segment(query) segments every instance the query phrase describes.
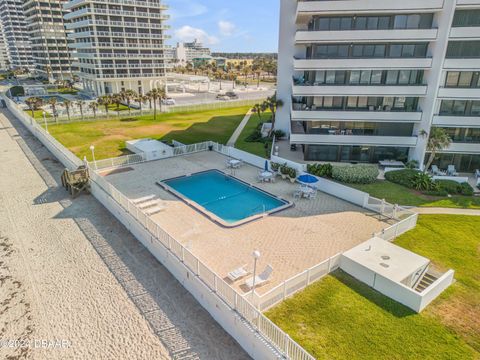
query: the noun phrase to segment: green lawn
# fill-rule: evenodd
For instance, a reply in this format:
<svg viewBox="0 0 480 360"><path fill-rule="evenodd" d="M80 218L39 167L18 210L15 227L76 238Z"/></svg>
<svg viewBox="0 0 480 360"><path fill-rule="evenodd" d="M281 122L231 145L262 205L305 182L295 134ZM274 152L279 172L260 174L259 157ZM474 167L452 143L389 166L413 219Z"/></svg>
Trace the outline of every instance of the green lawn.
<svg viewBox="0 0 480 360"><path fill-rule="evenodd" d="M34 119L43 119L43 110L35 110L34 113ZM32 114L31 110L24 110L24 112L28 114L30 116L32 116ZM50 118L53 116L47 112L46 113L46 118Z"/></svg>
<svg viewBox="0 0 480 360"><path fill-rule="evenodd" d="M262 113L260 119L257 114L252 114L251 118L240 135L236 143L235 142L235 147L239 149L265 158L267 154L264 143L258 142L247 142L246 139L249 135L251 135L260 123L268 122L271 121L271 113Z"/></svg>
<svg viewBox="0 0 480 360"><path fill-rule="evenodd" d="M417 228L399 238L397 243L432 259L435 265L445 269L452 268L456 270L456 282L419 315L377 292L341 271L336 271L265 314L282 328L295 340L313 355L321 359L480 359L480 238L477 233L480 228L480 217L426 215L421 217Z"/></svg>
<svg viewBox="0 0 480 360"><path fill-rule="evenodd" d="M127 114L121 120L109 120L78 122L56 125L49 125L49 132L64 145L82 159L85 155L89 159L91 158L90 145L95 145L95 154L97 159L101 159L120 156L129 152L125 147L125 141L149 137L160 140L176 140L187 144L210 140L225 144L250 107L239 107L217 110L213 110L194 112L163 114L159 114L155 122L152 115L129 118Z"/></svg>
<svg viewBox="0 0 480 360"><path fill-rule="evenodd" d="M368 184L364 185L360 184L348 184L350 186L370 194L371 196L386 200L388 202L408 206L436 207L453 208L475 208L480 209L480 197L457 196L447 197L439 197L423 195L421 193L398 184L387 181L378 181L372 184Z"/></svg>

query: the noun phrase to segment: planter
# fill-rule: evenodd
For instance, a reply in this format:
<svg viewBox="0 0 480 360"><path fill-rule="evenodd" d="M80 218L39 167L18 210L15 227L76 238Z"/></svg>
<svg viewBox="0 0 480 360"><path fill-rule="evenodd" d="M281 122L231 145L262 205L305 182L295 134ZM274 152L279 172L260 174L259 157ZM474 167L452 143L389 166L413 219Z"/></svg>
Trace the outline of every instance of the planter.
<svg viewBox="0 0 480 360"><path fill-rule="evenodd" d="M288 179L289 177L289 179L292 184L295 183L296 179L296 177L293 178L289 176Z"/></svg>
<svg viewBox="0 0 480 360"><path fill-rule="evenodd" d="M287 175L282 173L281 176L284 181L287 177Z"/></svg>

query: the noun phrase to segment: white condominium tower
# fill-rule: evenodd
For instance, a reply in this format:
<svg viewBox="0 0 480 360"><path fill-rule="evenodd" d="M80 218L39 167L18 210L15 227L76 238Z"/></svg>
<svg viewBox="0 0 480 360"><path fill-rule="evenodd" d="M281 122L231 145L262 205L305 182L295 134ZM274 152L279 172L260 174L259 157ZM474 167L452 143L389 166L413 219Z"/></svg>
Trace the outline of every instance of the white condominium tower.
<svg viewBox="0 0 480 360"><path fill-rule="evenodd" d="M198 42L196 38L193 42L183 42L177 43L175 50L175 59L179 64L184 66L188 63L190 63L196 58L200 58L207 57L211 55L211 50L203 46L203 43Z"/></svg>
<svg viewBox="0 0 480 360"><path fill-rule="evenodd" d="M25 18L23 10L23 0L0 0L0 20L2 24L8 59L9 63L12 68L27 68L31 70L33 67L31 45L27 31Z"/></svg>
<svg viewBox="0 0 480 360"><path fill-rule="evenodd" d="M169 17L164 13L167 7L159 0L72 0L65 4L64 8L72 12L64 16L69 22L66 27L75 31L68 36L74 41L71 45L76 51L78 62L73 64L80 69L78 73L86 89L98 95L117 93L123 90L131 89L139 93L144 93L153 88L160 86L164 80L167 65L165 57L165 32L166 26L165 21Z"/></svg>
<svg viewBox="0 0 480 360"><path fill-rule="evenodd" d="M27 23L28 32L30 36L31 48L33 55L33 60L36 73L50 80L64 80L72 78L72 60L68 46L68 42L63 18L66 13L62 6L69 0L24 0L23 8Z"/></svg>
<svg viewBox="0 0 480 360"><path fill-rule="evenodd" d="M281 0L278 97L285 104L278 112L276 128L286 131L306 161L353 162L376 162L387 159L425 161L427 137L422 135L433 127L445 128L453 140L452 146L444 150L435 162L443 167L453 163L459 171L472 171L480 167L480 0L341 0L305 1Z"/></svg>

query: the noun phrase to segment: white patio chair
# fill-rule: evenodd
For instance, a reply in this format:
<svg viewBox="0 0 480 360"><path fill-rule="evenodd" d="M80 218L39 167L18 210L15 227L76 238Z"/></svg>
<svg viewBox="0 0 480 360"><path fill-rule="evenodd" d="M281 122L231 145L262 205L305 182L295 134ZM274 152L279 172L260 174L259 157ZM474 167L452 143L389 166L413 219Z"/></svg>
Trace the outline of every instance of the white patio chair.
<svg viewBox="0 0 480 360"><path fill-rule="evenodd" d="M271 265L267 265L263 272L255 277L255 287L260 286L268 282L273 271L273 269ZM252 278L247 279L245 283L248 288L252 290L254 283L254 277L250 277Z"/></svg>
<svg viewBox="0 0 480 360"><path fill-rule="evenodd" d="M457 176L458 174L458 172L456 170L454 165L448 165L447 171L447 175L452 176Z"/></svg>
<svg viewBox="0 0 480 360"><path fill-rule="evenodd" d="M299 189L298 189L294 191L293 195L294 199L301 199L303 192Z"/></svg>
<svg viewBox="0 0 480 360"><path fill-rule="evenodd" d="M308 194L308 199L311 200L315 200L317 197L318 190L317 192L316 190Z"/></svg>
<svg viewBox="0 0 480 360"><path fill-rule="evenodd" d="M433 165L432 164L431 169L433 175L442 176L446 175L446 173L445 172L440 170L437 165Z"/></svg>
<svg viewBox="0 0 480 360"><path fill-rule="evenodd" d="M228 279L234 282L250 274L250 272L246 269L247 265L246 264L228 273Z"/></svg>

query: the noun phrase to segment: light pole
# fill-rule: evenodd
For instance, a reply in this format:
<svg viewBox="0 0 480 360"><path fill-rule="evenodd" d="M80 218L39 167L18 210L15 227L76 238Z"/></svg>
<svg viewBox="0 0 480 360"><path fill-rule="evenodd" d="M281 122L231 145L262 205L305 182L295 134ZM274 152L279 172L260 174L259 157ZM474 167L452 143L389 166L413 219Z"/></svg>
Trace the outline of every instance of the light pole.
<svg viewBox="0 0 480 360"><path fill-rule="evenodd" d="M252 292L252 300L255 291L256 273L257 261L260 257L261 255L259 251L257 250L255 250L252 254L252 255L254 259L254 266L253 275Z"/></svg>
<svg viewBox="0 0 480 360"><path fill-rule="evenodd" d="M95 150L95 146L93 144L92 146L91 144L90 149L92 153L92 156L93 162L95 166L96 169L96 163L94 151Z"/></svg>
<svg viewBox="0 0 480 360"><path fill-rule="evenodd" d="M47 112L43 111L43 116L45 127L45 129L47 134L49 133L48 128L48 126L46 118L46 113Z"/></svg>

